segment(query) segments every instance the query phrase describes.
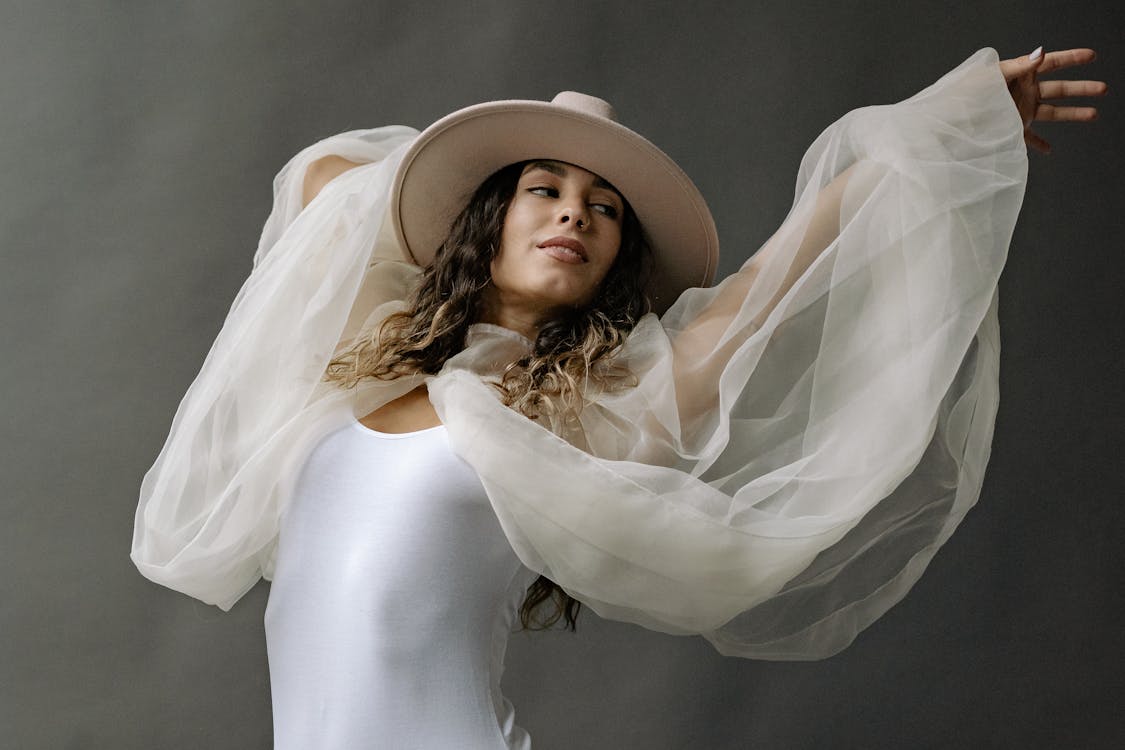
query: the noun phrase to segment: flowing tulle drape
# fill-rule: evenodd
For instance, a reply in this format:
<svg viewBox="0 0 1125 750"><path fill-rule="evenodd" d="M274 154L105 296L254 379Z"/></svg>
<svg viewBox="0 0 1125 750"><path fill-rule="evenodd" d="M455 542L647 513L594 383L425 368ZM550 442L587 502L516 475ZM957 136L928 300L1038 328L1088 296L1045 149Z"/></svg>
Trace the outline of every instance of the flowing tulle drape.
<svg viewBox="0 0 1125 750"><path fill-rule="evenodd" d="M982 49L927 89L899 104L853 110L823 132L802 159L792 209L781 227L738 272L711 289L690 289L661 317L642 318L620 355L638 381L635 388L593 395L577 427L539 425L502 406L485 380L529 345L520 335L488 325L475 326L465 349L429 381L430 395L456 450L479 474L508 539L525 565L555 580L601 615L672 633L700 633L725 654L763 658L819 658L835 653L904 595L980 495L998 400L997 285L1027 179L1022 128L991 49ZM276 201L255 266L197 380L180 406L167 445L143 482L133 555L145 576L227 608L269 567L279 514L310 442L353 414L365 413L416 383L367 384L357 393L336 391L315 381L336 346L396 308L416 274L394 247L383 218L396 153L411 131L386 129L341 135L301 152L278 177ZM303 213L294 202L304 165L325 152L374 163L335 180Z"/></svg>
<svg viewBox="0 0 1125 750"><path fill-rule="evenodd" d="M399 155L417 132L400 126L339 134L305 149L285 166L274 182L274 208L267 221L249 278L243 285L199 373L178 408L166 443L142 482L131 556L144 576L226 610L263 575L270 575L280 516L305 456L318 439L339 424L373 392L386 401L414 387L409 381L367 386L358 393L333 389L319 381L337 344L399 307L419 272L395 245L386 216L389 184ZM303 175L311 162L330 153L369 163L334 180L302 211Z"/></svg>

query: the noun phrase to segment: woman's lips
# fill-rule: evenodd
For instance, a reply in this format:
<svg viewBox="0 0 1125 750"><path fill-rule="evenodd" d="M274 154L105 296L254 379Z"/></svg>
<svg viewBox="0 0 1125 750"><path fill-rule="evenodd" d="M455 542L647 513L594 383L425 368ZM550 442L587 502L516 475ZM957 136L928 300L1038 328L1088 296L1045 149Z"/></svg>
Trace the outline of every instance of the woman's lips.
<svg viewBox="0 0 1125 750"><path fill-rule="evenodd" d="M569 237L555 236L540 243L536 246L558 260L569 263L585 263L587 259L585 246L579 241Z"/></svg>

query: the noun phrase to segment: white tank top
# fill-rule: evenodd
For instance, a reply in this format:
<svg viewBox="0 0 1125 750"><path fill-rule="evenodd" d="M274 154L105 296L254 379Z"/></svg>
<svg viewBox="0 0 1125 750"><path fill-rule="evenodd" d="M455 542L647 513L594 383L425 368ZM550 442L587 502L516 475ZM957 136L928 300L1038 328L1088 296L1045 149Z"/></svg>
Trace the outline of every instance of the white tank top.
<svg viewBox="0 0 1125 750"><path fill-rule="evenodd" d="M529 750L529 735L514 723L513 707L499 689L507 640L528 585L538 576L520 563L503 533L476 473L451 451L444 426L400 435L378 433L354 421L324 438L309 454L281 526L277 561L265 617L276 750L383 748L397 750Z"/></svg>

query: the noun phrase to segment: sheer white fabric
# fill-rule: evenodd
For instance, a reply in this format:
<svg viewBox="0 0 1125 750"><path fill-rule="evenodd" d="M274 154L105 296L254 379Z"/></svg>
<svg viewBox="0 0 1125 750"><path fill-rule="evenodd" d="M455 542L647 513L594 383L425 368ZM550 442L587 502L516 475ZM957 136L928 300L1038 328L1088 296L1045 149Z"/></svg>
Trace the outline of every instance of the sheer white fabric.
<svg viewBox="0 0 1125 750"><path fill-rule="evenodd" d="M724 654L771 659L821 658L837 652L906 593L979 496L998 402L997 284L1025 188L1027 163L1021 124L991 49L986 47L916 96L897 104L856 109L829 127L810 147L800 166L793 207L779 231L736 273L714 288L688 290L662 318L644 317L623 348L622 360L638 378L635 389L592 394L578 430L553 432L502 406L484 381L529 345L518 333L476 325L465 348L428 385L455 451L477 471L512 548L526 566L550 577L601 615L674 634L700 633ZM142 483L132 557L146 577L227 609L262 575L270 577L278 518L312 440L412 388L418 382L368 383L352 393L317 383L334 348L398 307L417 274L395 246L385 215L390 180L410 129L386 128L337 135L299 153L277 177L274 204L250 275L194 384L179 407L166 445ZM308 162L329 152L370 163L335 180L300 212L301 179Z"/></svg>

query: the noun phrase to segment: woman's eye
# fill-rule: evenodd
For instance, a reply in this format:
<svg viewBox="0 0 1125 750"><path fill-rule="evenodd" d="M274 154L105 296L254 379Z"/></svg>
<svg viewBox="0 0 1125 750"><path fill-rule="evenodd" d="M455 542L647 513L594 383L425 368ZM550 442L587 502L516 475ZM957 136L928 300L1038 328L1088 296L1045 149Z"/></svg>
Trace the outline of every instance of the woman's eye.
<svg viewBox="0 0 1125 750"><path fill-rule="evenodd" d="M605 204L593 204L593 208L610 218L617 218L618 214L617 208L611 205Z"/></svg>
<svg viewBox="0 0 1125 750"><path fill-rule="evenodd" d="M527 191L533 194L549 197L558 197L558 192L556 189L548 187L532 187Z"/></svg>

